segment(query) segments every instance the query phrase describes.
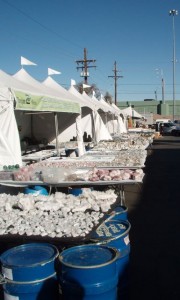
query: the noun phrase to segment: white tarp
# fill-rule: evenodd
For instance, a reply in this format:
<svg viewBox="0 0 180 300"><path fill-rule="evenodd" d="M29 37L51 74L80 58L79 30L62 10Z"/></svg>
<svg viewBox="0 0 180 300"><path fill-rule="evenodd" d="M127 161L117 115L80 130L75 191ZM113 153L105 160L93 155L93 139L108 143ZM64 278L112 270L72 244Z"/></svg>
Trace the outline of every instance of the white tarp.
<svg viewBox="0 0 180 300"><path fill-rule="evenodd" d="M21 152L20 145L19 135L15 118L14 113L14 99L10 89L9 89L5 87L4 88L0 88L0 165L14 165L18 164L22 166Z"/></svg>

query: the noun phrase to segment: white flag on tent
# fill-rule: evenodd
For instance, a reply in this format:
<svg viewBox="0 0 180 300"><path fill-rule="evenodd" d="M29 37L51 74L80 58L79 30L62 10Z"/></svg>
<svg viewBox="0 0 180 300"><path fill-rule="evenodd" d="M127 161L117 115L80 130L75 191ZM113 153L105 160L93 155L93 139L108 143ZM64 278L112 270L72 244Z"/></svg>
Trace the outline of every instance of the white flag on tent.
<svg viewBox="0 0 180 300"><path fill-rule="evenodd" d="M33 62L29 60L22 56L21 57L21 63L22 67L24 65L33 65L35 66L38 65Z"/></svg>
<svg viewBox="0 0 180 300"><path fill-rule="evenodd" d="M76 85L76 81L73 79L71 79L71 86Z"/></svg>
<svg viewBox="0 0 180 300"><path fill-rule="evenodd" d="M90 85L84 84L83 85L83 89L91 87Z"/></svg>
<svg viewBox="0 0 180 300"><path fill-rule="evenodd" d="M61 74L61 72L55 70L50 68L48 68L48 75L51 76L49 75L54 75Z"/></svg>

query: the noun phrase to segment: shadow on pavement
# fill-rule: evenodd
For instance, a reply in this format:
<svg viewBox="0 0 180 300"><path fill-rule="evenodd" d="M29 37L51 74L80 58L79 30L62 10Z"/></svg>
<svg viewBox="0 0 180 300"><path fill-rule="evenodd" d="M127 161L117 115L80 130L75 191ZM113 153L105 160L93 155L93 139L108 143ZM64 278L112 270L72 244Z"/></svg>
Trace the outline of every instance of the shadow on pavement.
<svg viewBox="0 0 180 300"><path fill-rule="evenodd" d="M145 176L141 191L136 191L137 195L127 203L129 210L129 220L131 224L130 240L131 244L130 265L130 278L129 295L128 299L150 300L179 300L180 298L180 206L180 140L170 139L169 141L167 137L163 137L159 140L154 142L146 161Z"/></svg>

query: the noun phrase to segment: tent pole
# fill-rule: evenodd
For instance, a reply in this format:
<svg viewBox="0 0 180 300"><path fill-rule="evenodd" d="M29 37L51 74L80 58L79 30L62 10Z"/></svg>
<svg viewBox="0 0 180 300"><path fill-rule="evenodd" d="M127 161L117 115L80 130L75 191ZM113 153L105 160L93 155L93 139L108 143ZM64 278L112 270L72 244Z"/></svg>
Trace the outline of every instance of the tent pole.
<svg viewBox="0 0 180 300"><path fill-rule="evenodd" d="M58 157L60 153L59 152L58 137L59 134L58 129L58 119L56 111L54 114L55 125L56 139L56 145L57 155Z"/></svg>

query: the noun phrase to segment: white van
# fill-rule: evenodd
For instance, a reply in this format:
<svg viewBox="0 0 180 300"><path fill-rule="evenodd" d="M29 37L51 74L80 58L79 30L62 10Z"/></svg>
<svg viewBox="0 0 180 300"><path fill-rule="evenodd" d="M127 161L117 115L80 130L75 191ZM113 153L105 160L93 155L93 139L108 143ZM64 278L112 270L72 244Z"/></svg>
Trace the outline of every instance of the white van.
<svg viewBox="0 0 180 300"><path fill-rule="evenodd" d="M156 119L156 123L167 123L172 122L170 119Z"/></svg>

